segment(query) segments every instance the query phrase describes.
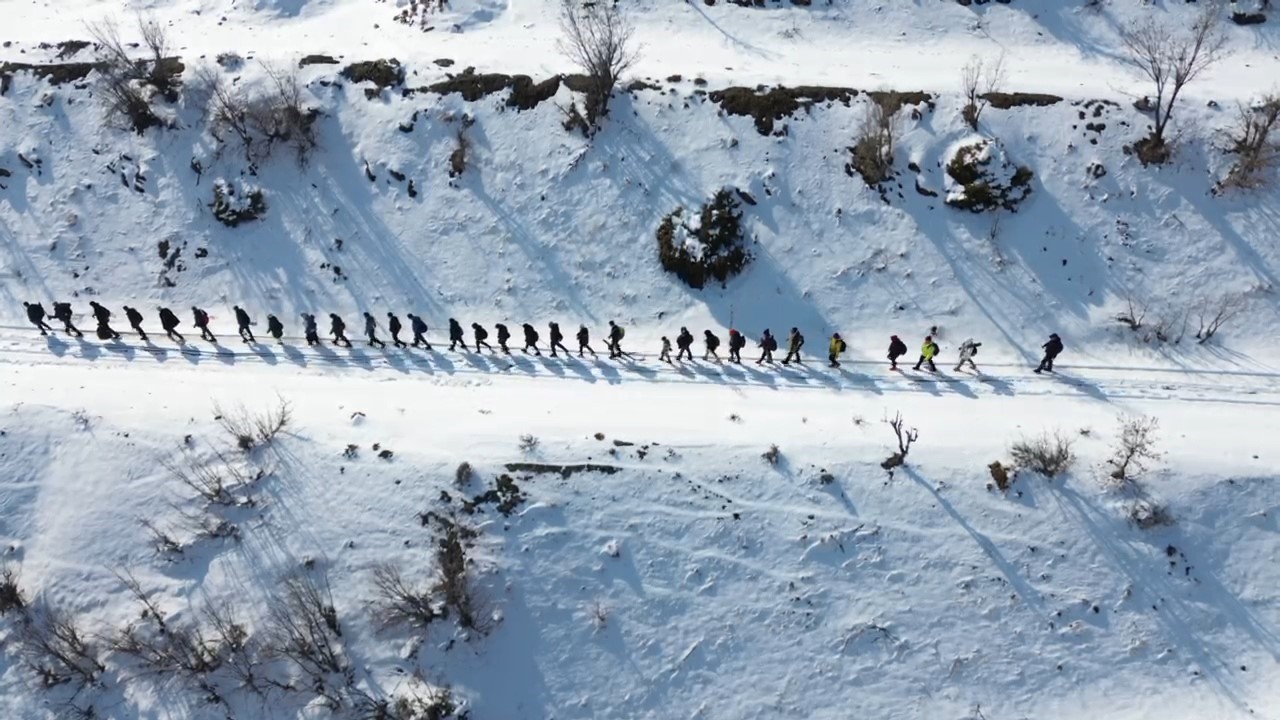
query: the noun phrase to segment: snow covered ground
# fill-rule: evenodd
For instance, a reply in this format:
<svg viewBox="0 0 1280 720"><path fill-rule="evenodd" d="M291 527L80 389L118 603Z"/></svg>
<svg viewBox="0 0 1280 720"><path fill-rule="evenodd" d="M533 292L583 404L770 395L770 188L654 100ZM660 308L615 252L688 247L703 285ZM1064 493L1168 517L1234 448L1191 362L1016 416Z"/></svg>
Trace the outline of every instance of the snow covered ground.
<svg viewBox="0 0 1280 720"><path fill-rule="evenodd" d="M1277 23L1227 28L1230 55L1192 86L1177 112L1178 154L1169 166L1147 169L1123 151L1149 122L1131 103L1146 87L1121 63L1115 28L1146 12L1188 21L1196 5L1113 0L1100 11L1044 0L967 7L933 0L770 7L642 2L636 15L643 54L632 75L650 83L619 94L604 129L590 141L561 127L571 89L519 112L501 91L473 99L416 90L467 68L544 78L572 70L556 52L555 3L458 0L421 30L392 20L410 4L369 0L197 0L5 3L0 62L88 61L89 48L59 60L54 42L87 37L81 23L143 10L164 22L187 66L183 99L166 109L177 127L138 135L106 125L93 81L53 85L20 71L0 99L0 421L0 560L18 568L27 600L74 616L105 666L98 686L73 695L109 718L370 717L352 699L403 696L447 685L475 718L1280 718L1279 493L1272 454L1280 393L1274 338L1279 330L1280 202L1275 190L1211 195L1232 159L1222 149L1235 106L1275 87ZM152 673L107 645L123 626L147 620L113 573L129 569L175 628L201 623L210 604L229 606L257 643L268 637L285 577L328 577L348 668L343 709L327 712L305 691L246 692L224 669L213 673L223 704L171 673ZM196 70L205 64L234 87L262 87L262 60L287 68L312 52L341 59L301 69L306 102L319 109L320 148L302 169L285 152L254 169L210 138ZM446 320L591 326L598 351L608 319L621 321L640 363L364 349L357 340L362 311L421 312L438 344ZM974 135L960 118L959 69L971 55L1006 58L1009 90L1061 94L1058 104L985 110L980 131L1035 177L1019 212L975 215L944 206L946 153ZM867 95L797 110L761 134L752 118L728 114L707 92L758 83L926 91L932 99L901 111L896 176L882 196L845 168ZM453 616L422 632L378 627L374 567L391 562L415 585L434 581L438 530L423 514L454 515L480 532L467 552L490 632L464 631ZM726 287L692 291L658 266L654 232L676 207L692 211L725 186L739 191L756 261ZM156 336L155 306L210 308L221 345L42 338L23 322L22 300L73 300L83 328L89 300L141 309ZM657 339L679 329L804 330L810 366L792 369L657 364ZM21 651L13 612L0 619L0 718L65 716L75 683L44 689ZM991 488L990 462L1009 462L1009 443L1051 430L1074 440L1075 466L1054 481L1023 472L1007 494ZM1146 496L1109 486L1106 466L1122 415L1158 417L1161 458L1141 480ZM189 462L256 473L250 506L206 508L174 475ZM214 419L214 406L262 412L283 398L293 406L293 421L273 443L242 454ZM212 188L219 177L264 189L267 215L231 229L211 216ZM940 377L888 373L881 358L891 332L915 348L932 327L943 348ZM375 93L338 75L348 62L389 57L407 68L405 86ZM285 320L287 344L242 345L233 335L232 304ZM342 313L356 349L305 348L298 313ZM892 477L879 465L897 446L885 419L900 413L920 438ZM1057 377L1030 374L1049 331L1067 341ZM1225 297L1241 309L1206 345L1192 336ZM950 371L963 338L982 340L980 377ZM1174 523L1142 530L1127 517L1144 500L1167 509ZM156 553L141 517L188 545L180 557ZM825 339L838 330L850 343L843 368L824 366ZM196 537L209 517L226 520L240 539ZM564 476L511 463L603 465ZM459 132L469 139L466 171L449 175ZM1133 302L1146 326L1134 332L1114 320ZM481 495L510 499L505 474L519 487L508 517ZM264 677L287 678L287 662L263 658ZM454 474L465 461L476 475L459 487ZM213 65L227 51L247 62Z"/></svg>

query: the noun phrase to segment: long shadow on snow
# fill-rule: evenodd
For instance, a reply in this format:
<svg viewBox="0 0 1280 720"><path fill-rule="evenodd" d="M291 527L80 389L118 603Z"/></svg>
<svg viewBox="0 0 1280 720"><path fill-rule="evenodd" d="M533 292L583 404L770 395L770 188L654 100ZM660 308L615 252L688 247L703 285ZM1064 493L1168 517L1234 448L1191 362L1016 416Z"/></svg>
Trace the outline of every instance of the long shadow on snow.
<svg viewBox="0 0 1280 720"><path fill-rule="evenodd" d="M1190 584L1180 575L1171 575L1165 566L1164 547L1186 548L1195 546L1179 527L1143 531L1135 528L1065 485L1051 483L1046 486L1066 516L1074 519L1118 570L1130 578L1132 586L1154 610L1154 616L1168 639L1179 647L1179 655L1190 658L1231 702L1242 709L1249 710L1247 702L1240 696L1234 661L1220 656L1212 642L1213 636L1196 633L1196 623L1215 627L1222 620L1253 639L1273 658L1280 658L1280 648L1275 633L1264 628L1237 596L1206 572L1197 570L1195 586ZM1202 602L1188 596L1189 592L1204 592L1213 611L1202 610Z"/></svg>

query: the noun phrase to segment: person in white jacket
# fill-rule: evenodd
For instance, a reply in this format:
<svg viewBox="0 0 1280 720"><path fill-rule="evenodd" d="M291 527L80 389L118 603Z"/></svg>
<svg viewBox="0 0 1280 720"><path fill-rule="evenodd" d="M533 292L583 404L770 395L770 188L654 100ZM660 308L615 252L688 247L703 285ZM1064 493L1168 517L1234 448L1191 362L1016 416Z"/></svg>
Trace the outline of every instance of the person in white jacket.
<svg viewBox="0 0 1280 720"><path fill-rule="evenodd" d="M976 343L971 337L962 343L959 349L959 361L954 370L958 371L967 363L976 373L978 369L972 359L982 343Z"/></svg>

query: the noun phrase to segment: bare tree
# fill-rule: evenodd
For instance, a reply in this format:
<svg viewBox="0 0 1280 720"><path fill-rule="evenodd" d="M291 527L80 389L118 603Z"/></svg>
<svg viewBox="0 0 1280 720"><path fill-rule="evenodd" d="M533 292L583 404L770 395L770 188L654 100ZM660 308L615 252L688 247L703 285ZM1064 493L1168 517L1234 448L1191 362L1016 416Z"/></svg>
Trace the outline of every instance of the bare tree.
<svg viewBox="0 0 1280 720"><path fill-rule="evenodd" d="M305 166L319 144L314 125L320 113L306 102L301 82L295 69L281 69L262 63L269 83L265 91L254 92L243 87L232 88L223 82L216 69L207 67L197 72L201 87L207 87L210 99L209 112L211 135L223 145L229 140L238 141L248 163L255 165L269 159L277 145L293 148L298 165ZM287 405L282 399L280 408L287 411Z"/></svg>
<svg viewBox="0 0 1280 720"><path fill-rule="evenodd" d="M45 686L50 687L74 682L82 687L96 685L106 668L99 659L97 649L72 616L66 615L54 607L43 602L30 611L25 621L18 626L18 649L26 664L38 675Z"/></svg>
<svg viewBox="0 0 1280 720"><path fill-rule="evenodd" d="M444 612L428 588L418 588L409 584L394 565L385 564L374 567L373 580L378 599L380 620L386 626L402 624L425 630L435 620L443 617Z"/></svg>
<svg viewBox="0 0 1280 720"><path fill-rule="evenodd" d="M991 62L985 61L975 54L962 69L961 78L966 104L962 111L963 118L973 131L977 131L980 115L988 104L987 94L999 92L1005 78L1004 55Z"/></svg>
<svg viewBox="0 0 1280 720"><path fill-rule="evenodd" d="M918 428L907 428L899 411L892 419L885 418L884 422L890 426L896 437L898 451L881 463L881 467L892 472L893 469L904 464L911 446L918 438Z"/></svg>
<svg viewBox="0 0 1280 720"><path fill-rule="evenodd" d="M1011 444L1010 453L1017 466L1030 469L1048 478L1054 478L1069 469L1075 459L1070 438L1058 432L1051 434L1046 432L1035 438L1025 438Z"/></svg>
<svg viewBox="0 0 1280 720"><path fill-rule="evenodd" d="M1200 344L1205 344L1228 322L1245 309L1245 296L1237 294L1226 294L1215 300L1204 299L1198 309L1199 328L1195 335Z"/></svg>
<svg viewBox="0 0 1280 720"><path fill-rule="evenodd" d="M610 0L587 2L580 0L561 0L560 25L563 34L558 43L559 50L578 66L587 79L588 85L585 101L586 119L589 132L598 128L600 120L607 115L609 103L614 89L619 79L638 59L638 50L634 41L634 24L621 3Z"/></svg>
<svg viewBox="0 0 1280 720"><path fill-rule="evenodd" d="M157 21L138 16L138 30L150 55L148 59L134 59L129 50L137 44L128 44L121 39L118 25L111 19L85 26L98 47L99 56L98 71L108 119L113 122L124 123L140 134L150 127L165 125L150 105L153 96L158 93L171 102L177 100L178 79L180 64L167 55L170 46L165 30Z"/></svg>
<svg viewBox="0 0 1280 720"><path fill-rule="evenodd" d="M1121 433L1113 450L1112 457L1105 462L1113 469L1109 476L1120 484L1131 481L1135 475L1142 473L1147 469L1147 463L1158 459L1160 455L1155 449L1157 439L1156 435L1159 425L1157 418L1150 416L1122 417L1120 421Z"/></svg>
<svg viewBox="0 0 1280 720"><path fill-rule="evenodd" d="M1205 70L1225 55L1225 38L1220 25L1223 12L1220 2L1209 2L1202 9L1190 27L1184 30L1177 29L1167 21L1152 17L1136 21L1121 31L1120 36L1126 52L1125 61L1154 84L1154 123L1149 136L1135 145L1140 159L1145 163L1163 163L1170 157L1166 140L1166 130L1172 118L1175 104L1182 90Z"/></svg>
<svg viewBox="0 0 1280 720"><path fill-rule="evenodd" d="M341 705L341 699L330 679L333 675L348 673L349 666L341 646L341 630L327 580L322 576L317 578L306 572L299 572L283 580L281 593L268 609L271 625L268 653L289 662L309 681L307 688L334 706Z"/></svg>
<svg viewBox="0 0 1280 720"><path fill-rule="evenodd" d="M1236 155L1236 161L1226 176L1219 184L1218 190L1229 188L1251 189L1267 186L1275 181L1274 174L1280 162L1280 132L1280 95L1273 93L1267 95L1258 103L1248 106L1241 103L1238 107L1238 123L1228 134L1230 151Z"/></svg>

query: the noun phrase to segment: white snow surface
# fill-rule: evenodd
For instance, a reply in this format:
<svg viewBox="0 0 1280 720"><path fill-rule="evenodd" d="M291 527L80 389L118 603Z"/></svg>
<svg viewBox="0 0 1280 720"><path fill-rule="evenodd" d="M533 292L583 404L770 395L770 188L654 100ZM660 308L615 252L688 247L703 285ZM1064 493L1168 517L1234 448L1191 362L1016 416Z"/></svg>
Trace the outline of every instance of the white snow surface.
<svg viewBox="0 0 1280 720"><path fill-rule="evenodd" d="M174 128L137 135L105 124L93 81L56 86L19 72L0 103L0 284L0 561L19 568L27 599L72 613L102 653L102 685L73 696L107 718L359 717L354 708L324 709L304 692L228 693L226 705L206 705L190 686L106 651L107 638L140 614L112 570L130 569L173 623L195 622L208 602L228 604L253 633L265 633L281 579L308 566L329 579L354 689L382 698L448 685L474 718L1280 718L1280 500L1273 447L1280 414L1280 371L1275 362L1280 223L1276 190L1211 195L1232 159L1222 148L1235 108L1278 82L1277 23L1227 28L1230 55L1189 88L1174 122L1180 141L1172 164L1148 169L1122 151L1148 123L1131 102L1148 89L1122 62L1115 29L1147 12L1188 21L1196 5L1112 0L1099 11L1043 0L972 6L921 0L743 7L721 3L636 3L642 58L629 77L658 85L619 93L603 130L589 141L560 127L573 91L518 112L503 91L475 100L391 88L372 98L337 74L350 61L397 57L416 89L468 68L542 78L573 70L556 51L556 3L456 0L423 30L392 21L409 3L368 0L55 1L3 4L0 62L52 63L58 41L87 37L82 23L144 12L164 22L188 68ZM244 87L265 81L260 60L288 68L311 52L341 59L300 70L322 145L303 169L283 151L254 170L208 135L194 70L225 51L249 60L221 76ZM1019 213L977 216L944 207L946 152L974 133L960 121L959 68L972 55L1007 58L1007 89L1064 96L1051 107L987 108L980 129L1036 175ZM412 657L414 632L376 625L372 568L390 561L416 583L431 584L437 569L423 512L454 513L477 529L470 568L494 623L484 636L439 619ZM801 109L762 136L751 118L728 115L704 91L758 84L928 91L933 103L903 111L896 180L877 193L845 168L868 96ZM755 199L741 209L756 260L726 287L693 292L659 268L653 231L678 206L691 213L724 186ZM439 352L446 318L507 324L588 324L601 351L606 320L621 321L637 363ZM680 326L806 332L806 368L656 363L657 340ZM164 466L185 451L265 471L251 507L225 511L241 540L194 540L191 493ZM39 337L24 320L21 300L73 300L83 328L90 298L114 309L133 304L145 312L152 342ZM1167 507L1174 524L1141 530L1126 519L1139 495L1105 481L1119 416L1157 416L1162 456L1141 479L1146 500ZM18 651L19 620L0 617L0 718L65 717L71 688L43 688ZM1074 439L1075 466L1053 481L1023 471L1008 494L989 488L991 461L1009 462L1009 443L1049 431ZM293 405L293 422L274 443L242 455L214 422L214 406L262 411L282 398ZM366 349L358 340L362 311L421 312L437 352ZM222 344L180 347L159 336L154 307L209 307ZM214 179L263 188L267 216L229 229L210 216ZM892 332L914 349L931 328L942 346L939 377L887 373L881 356ZM308 349L299 338L299 312L341 312L358 347ZM234 304L285 320L285 345L230 341ZM510 474L525 497L511 515L460 507ZM900 412L920 439L892 476L879 465L897 446L885 420ZM1243 308L1208 344L1193 338L1202 314L1228 295ZM193 543L178 560L155 554L141 517ZM1066 340L1056 377L1029 374L1049 331ZM618 472L540 473L505 467L516 462L606 464ZM962 338L982 341L978 376L950 370ZM838 330L850 345L842 369L824 367L825 339ZM456 179L447 170L467 115L468 169ZM1148 311L1139 333L1114 322L1131 300ZM477 476L458 489L454 469L465 460ZM1182 342L1142 341L1158 324Z"/></svg>

